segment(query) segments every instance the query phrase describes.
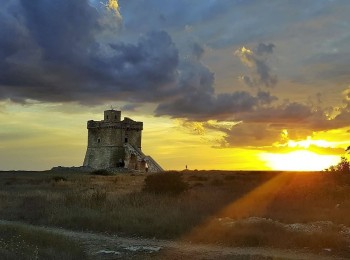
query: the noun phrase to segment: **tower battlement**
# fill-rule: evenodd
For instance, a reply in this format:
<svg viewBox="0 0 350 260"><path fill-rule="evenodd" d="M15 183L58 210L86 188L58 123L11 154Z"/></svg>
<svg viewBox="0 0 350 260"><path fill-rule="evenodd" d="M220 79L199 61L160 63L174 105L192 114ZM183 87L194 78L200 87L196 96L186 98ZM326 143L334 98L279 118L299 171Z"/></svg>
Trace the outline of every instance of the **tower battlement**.
<svg viewBox="0 0 350 260"><path fill-rule="evenodd" d="M122 121L118 121L114 122L106 121L105 120L99 121L89 120L87 123L87 129L102 128L111 128L129 130L135 130L142 131L143 129L143 123L134 121L128 118L124 118L124 120Z"/></svg>
<svg viewBox="0 0 350 260"><path fill-rule="evenodd" d="M121 121L121 111L111 110L107 110L105 111L104 112L104 120L99 121L89 120L87 123L87 129L102 128L107 128L120 129L126 131L134 130L138 131L142 131L143 129L143 122L138 122L131 119L125 116L123 121Z"/></svg>

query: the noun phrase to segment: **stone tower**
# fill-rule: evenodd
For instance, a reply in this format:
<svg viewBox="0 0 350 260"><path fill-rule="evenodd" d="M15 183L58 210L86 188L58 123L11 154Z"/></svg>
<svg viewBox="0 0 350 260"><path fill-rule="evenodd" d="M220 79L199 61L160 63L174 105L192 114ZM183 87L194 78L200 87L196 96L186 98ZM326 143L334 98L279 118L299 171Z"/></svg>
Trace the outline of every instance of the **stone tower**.
<svg viewBox="0 0 350 260"><path fill-rule="evenodd" d="M121 122L121 111L111 109L104 111L104 120L100 121L95 121L91 120L87 122L88 136L88 145L84 161L84 166L86 166L97 169L101 169L123 167L133 170L145 171L147 167L150 172L162 171L163 169L149 156L144 155L141 149L141 143L143 126L143 122L138 122L126 117Z"/></svg>

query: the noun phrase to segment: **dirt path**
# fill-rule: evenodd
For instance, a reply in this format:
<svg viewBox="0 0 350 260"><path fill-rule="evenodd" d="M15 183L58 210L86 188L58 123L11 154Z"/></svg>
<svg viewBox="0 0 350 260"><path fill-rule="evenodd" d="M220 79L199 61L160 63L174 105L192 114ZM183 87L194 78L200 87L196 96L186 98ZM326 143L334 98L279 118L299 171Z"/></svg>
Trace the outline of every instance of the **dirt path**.
<svg viewBox="0 0 350 260"><path fill-rule="evenodd" d="M255 259L259 260L272 259L315 259L319 260L338 259L343 259L332 256L313 254L301 251L293 250L286 250L266 248L237 248L209 245L193 244L167 240L132 238L120 237L116 235L110 235L98 233L82 232L73 231L65 229L49 227L40 227L18 222L0 220L0 225L13 225L11 224L21 225L51 232L55 234L60 234L78 241L85 249L91 259L189 259L193 260L202 259Z"/></svg>

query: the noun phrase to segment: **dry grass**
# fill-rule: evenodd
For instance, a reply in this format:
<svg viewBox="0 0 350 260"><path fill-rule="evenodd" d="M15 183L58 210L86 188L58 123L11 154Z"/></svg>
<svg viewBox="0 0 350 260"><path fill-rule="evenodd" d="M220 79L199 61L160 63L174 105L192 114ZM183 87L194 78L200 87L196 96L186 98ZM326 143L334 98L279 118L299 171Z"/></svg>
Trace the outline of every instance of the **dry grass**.
<svg viewBox="0 0 350 260"><path fill-rule="evenodd" d="M88 174L44 173L0 173L0 184L3 188L0 192L0 219L17 220L37 224L60 226L78 230L89 230L137 236L179 239L239 246L267 246L289 248L307 248L315 250L330 249L344 255L350 254L348 236L337 229L311 233L287 230L277 223L244 223L229 227L218 222L218 219L227 218L234 220L242 220L252 217L271 219L280 223L307 223L319 221L331 221L334 226L345 225L350 227L350 175L339 176L326 173L229 172L214 171L185 171L182 176L190 189L177 196L150 194L142 191L145 175L123 174L112 176L93 176Z"/></svg>
<svg viewBox="0 0 350 260"><path fill-rule="evenodd" d="M0 225L0 259L49 259L86 259L87 257L80 245L73 241L63 236L55 235L51 233L26 227L18 224L16 225Z"/></svg>

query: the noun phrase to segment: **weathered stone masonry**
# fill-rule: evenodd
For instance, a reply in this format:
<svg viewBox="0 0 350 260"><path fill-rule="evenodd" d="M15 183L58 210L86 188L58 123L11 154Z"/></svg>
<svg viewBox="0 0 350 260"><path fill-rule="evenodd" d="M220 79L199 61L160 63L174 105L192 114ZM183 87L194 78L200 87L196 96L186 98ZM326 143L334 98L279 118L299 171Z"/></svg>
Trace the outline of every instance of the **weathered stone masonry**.
<svg viewBox="0 0 350 260"><path fill-rule="evenodd" d="M88 166L96 169L117 168L124 164L124 167L133 170L145 171L147 165L150 173L164 170L149 156L144 155L141 149L141 145L143 125L143 122L138 122L126 117L121 122L121 111L113 110L114 109L104 111L104 120L100 121L95 121L91 120L87 122L88 136L88 146L84 161L84 166Z"/></svg>

